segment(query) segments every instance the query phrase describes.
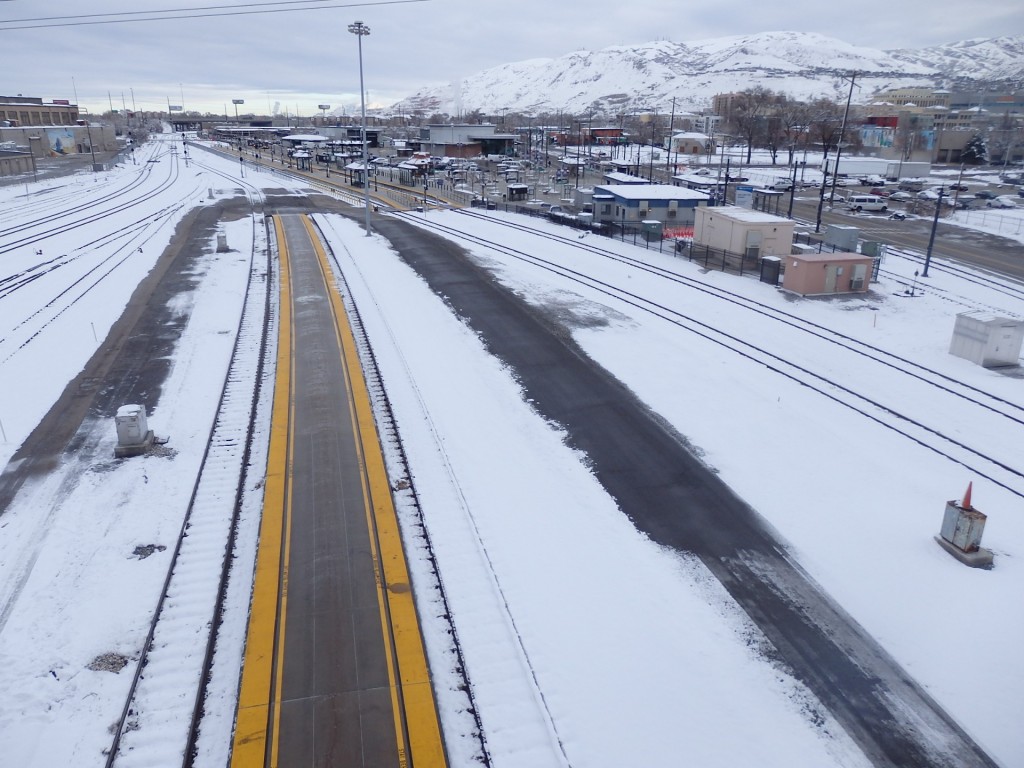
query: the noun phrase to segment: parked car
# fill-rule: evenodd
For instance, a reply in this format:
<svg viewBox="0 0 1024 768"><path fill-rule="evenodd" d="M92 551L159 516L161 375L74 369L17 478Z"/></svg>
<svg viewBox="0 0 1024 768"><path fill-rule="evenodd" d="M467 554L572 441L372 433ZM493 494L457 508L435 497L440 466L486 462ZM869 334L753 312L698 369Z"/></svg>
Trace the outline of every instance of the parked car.
<svg viewBox="0 0 1024 768"><path fill-rule="evenodd" d="M923 179L904 179L899 182L898 187L901 190L911 192L917 192L923 189L925 183Z"/></svg>
<svg viewBox="0 0 1024 768"><path fill-rule="evenodd" d="M879 187L875 187L870 190L870 194L875 195L881 197L890 197L891 193L888 191Z"/></svg>
<svg viewBox="0 0 1024 768"><path fill-rule="evenodd" d="M988 190L983 189L975 193L975 196L980 199L985 199L990 200L996 198L997 196L996 194Z"/></svg>
<svg viewBox="0 0 1024 768"><path fill-rule="evenodd" d="M788 191L793 187L793 183L791 179L787 178L776 178L771 181L768 188L777 191Z"/></svg>
<svg viewBox="0 0 1024 768"><path fill-rule="evenodd" d="M948 187L952 191L957 191L962 192L967 191L968 188L967 185L961 184L953 184Z"/></svg>
<svg viewBox="0 0 1024 768"><path fill-rule="evenodd" d="M956 208L966 210L975 207L982 202L972 195L960 195L956 200Z"/></svg>
<svg viewBox="0 0 1024 768"><path fill-rule="evenodd" d="M1016 201L1012 196L1006 195L1002 195L990 200L985 204L989 207L998 208L1018 208Z"/></svg>
<svg viewBox="0 0 1024 768"><path fill-rule="evenodd" d="M935 200L939 199L940 195L939 191L932 189L927 189L921 191L917 193L916 198L923 200Z"/></svg>
<svg viewBox="0 0 1024 768"><path fill-rule="evenodd" d="M889 195L888 199L892 201L911 201L914 197L910 192L904 191L896 191Z"/></svg>
<svg viewBox="0 0 1024 768"><path fill-rule="evenodd" d="M1018 188L1018 195L1023 198L1024 198L1024 186L1022 186Z"/></svg>
<svg viewBox="0 0 1024 768"><path fill-rule="evenodd" d="M870 186L884 186L886 182L885 178L878 175L867 175L859 178L859 182L863 185Z"/></svg>

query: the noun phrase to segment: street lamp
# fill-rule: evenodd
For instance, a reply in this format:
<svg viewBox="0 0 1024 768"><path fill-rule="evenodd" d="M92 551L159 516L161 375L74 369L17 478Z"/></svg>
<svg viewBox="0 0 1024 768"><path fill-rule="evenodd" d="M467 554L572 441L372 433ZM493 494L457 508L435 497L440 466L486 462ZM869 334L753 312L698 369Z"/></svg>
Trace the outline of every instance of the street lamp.
<svg viewBox="0 0 1024 768"><path fill-rule="evenodd" d="M365 97L361 37L370 35L370 28L360 21L348 25L348 31L357 36L358 40L362 127L362 155L364 175L365 228L367 237L371 236L369 190L369 171L367 146Z"/></svg>
<svg viewBox="0 0 1024 768"><path fill-rule="evenodd" d="M238 106L245 103L243 99L233 99L232 102L234 106L236 121L236 130L238 127L239 120L238 113ZM235 134L238 141L238 150L240 155L243 153L243 140L241 134Z"/></svg>

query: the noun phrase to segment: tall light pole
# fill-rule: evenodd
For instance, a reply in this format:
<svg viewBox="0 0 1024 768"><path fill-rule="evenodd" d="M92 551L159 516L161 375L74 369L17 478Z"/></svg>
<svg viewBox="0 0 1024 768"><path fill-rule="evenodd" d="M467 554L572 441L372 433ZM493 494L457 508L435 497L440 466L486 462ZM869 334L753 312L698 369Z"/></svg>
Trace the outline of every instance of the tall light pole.
<svg viewBox="0 0 1024 768"><path fill-rule="evenodd" d="M367 237L371 236L369 189L369 173L367 143L365 97L361 37L370 35L370 28L359 20L348 26L348 31L356 35L358 39L362 128L362 156L364 175L365 228Z"/></svg>
<svg viewBox="0 0 1024 768"><path fill-rule="evenodd" d="M237 130L239 121L238 112L238 106L245 103L243 99L233 99L232 102L234 106L236 121L236 130ZM241 156L243 149L243 143L241 134L236 134L238 141L238 149Z"/></svg>

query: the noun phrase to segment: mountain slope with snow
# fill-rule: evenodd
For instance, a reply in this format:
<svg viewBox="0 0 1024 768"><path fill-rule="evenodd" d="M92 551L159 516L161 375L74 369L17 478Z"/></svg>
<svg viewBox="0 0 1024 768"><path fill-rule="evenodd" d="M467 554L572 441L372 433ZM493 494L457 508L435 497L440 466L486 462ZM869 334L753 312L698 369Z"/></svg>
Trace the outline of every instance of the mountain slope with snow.
<svg viewBox="0 0 1024 768"><path fill-rule="evenodd" d="M501 65L442 86L424 88L396 105L406 112L457 114L478 109L488 114L503 111L592 113L612 116L638 110L668 111L674 98L677 111L704 109L716 93L735 91L758 85L805 100L821 96L845 99L846 87L840 75L858 71L857 101L866 102L878 91L899 86L968 87L972 84L1024 77L1024 36L970 40L917 50L904 49L887 51L851 45L840 40L813 33L767 32L684 43L660 41L631 46L614 46L595 51L576 51L554 59L533 59Z"/></svg>

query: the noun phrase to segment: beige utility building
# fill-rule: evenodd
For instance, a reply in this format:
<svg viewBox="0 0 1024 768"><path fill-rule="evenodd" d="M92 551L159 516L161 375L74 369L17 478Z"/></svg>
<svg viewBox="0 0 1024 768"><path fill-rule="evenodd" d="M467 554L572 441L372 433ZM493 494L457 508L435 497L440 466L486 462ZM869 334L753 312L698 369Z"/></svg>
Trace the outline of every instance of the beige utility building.
<svg viewBox="0 0 1024 768"><path fill-rule="evenodd" d="M699 207L694 210L694 245L704 246L714 249L740 255L747 259L757 259L765 255L788 256L792 250L795 222L789 219L742 207L716 206L712 207Z"/></svg>
<svg viewBox="0 0 1024 768"><path fill-rule="evenodd" d="M783 289L803 296L814 295L827 295L845 293L862 293L868 291L874 264L874 257L856 253L843 252L815 253L795 254L784 257Z"/></svg>

